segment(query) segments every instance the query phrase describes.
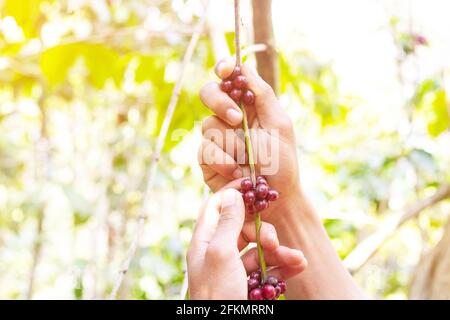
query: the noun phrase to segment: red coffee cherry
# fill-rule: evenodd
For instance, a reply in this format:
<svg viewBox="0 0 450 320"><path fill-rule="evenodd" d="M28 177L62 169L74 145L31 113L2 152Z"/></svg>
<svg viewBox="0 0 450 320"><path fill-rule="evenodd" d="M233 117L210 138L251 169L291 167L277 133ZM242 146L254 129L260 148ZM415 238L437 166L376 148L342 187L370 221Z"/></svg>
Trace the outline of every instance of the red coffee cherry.
<svg viewBox="0 0 450 320"><path fill-rule="evenodd" d="M264 300L263 294L263 290L260 288L256 288L252 290L251 290L249 294L249 300Z"/></svg>
<svg viewBox="0 0 450 320"><path fill-rule="evenodd" d="M272 300L276 295L276 291L274 287L275 286L269 285L271 284L267 284L262 287L263 297L267 300Z"/></svg>
<svg viewBox="0 0 450 320"><path fill-rule="evenodd" d="M279 280L274 276L268 276L265 281L265 283L261 283L261 273L258 271L251 273L248 279L248 296L249 300L274 300L278 299L280 295L286 291L286 285L283 280Z"/></svg>
<svg viewBox="0 0 450 320"><path fill-rule="evenodd" d="M232 82L228 80L225 80L221 82L220 87L223 92L230 93L233 88L233 84Z"/></svg>
<svg viewBox="0 0 450 320"><path fill-rule="evenodd" d="M241 75L241 71L240 67L236 66L233 71L231 75L226 79L231 80L232 80L236 78L237 76Z"/></svg>
<svg viewBox="0 0 450 320"><path fill-rule="evenodd" d="M253 106L255 102L255 96L253 92L249 90L247 90L243 93L242 98L242 102L247 106Z"/></svg>
<svg viewBox="0 0 450 320"><path fill-rule="evenodd" d="M267 194L266 199L266 200L271 201L275 201L279 198L279 194L276 190L270 189Z"/></svg>
<svg viewBox="0 0 450 320"><path fill-rule="evenodd" d="M253 205L255 203L256 199L256 195L254 191L247 191L244 195L243 200L244 198L244 203L247 205Z"/></svg>
<svg viewBox="0 0 450 320"><path fill-rule="evenodd" d="M256 189L256 195L257 199L261 200L265 199L269 192L269 187L267 185L263 184L257 184Z"/></svg>
<svg viewBox="0 0 450 320"><path fill-rule="evenodd" d="M239 75L234 78L232 83L234 87L234 88L241 89L243 90L247 88L248 84L248 81L246 77L241 75Z"/></svg>
<svg viewBox="0 0 450 320"><path fill-rule="evenodd" d="M259 280L254 278L250 278L249 280L248 278L248 291L250 291L254 289L259 287L260 283L260 281Z"/></svg>
<svg viewBox="0 0 450 320"><path fill-rule="evenodd" d="M242 94L242 90L238 89L233 89L229 94L230 98L232 98L238 105L240 102Z"/></svg>
<svg viewBox="0 0 450 320"><path fill-rule="evenodd" d="M251 178L247 178L241 181L241 188L243 192L244 190L244 192L253 190L253 184L251 180L249 179Z"/></svg>

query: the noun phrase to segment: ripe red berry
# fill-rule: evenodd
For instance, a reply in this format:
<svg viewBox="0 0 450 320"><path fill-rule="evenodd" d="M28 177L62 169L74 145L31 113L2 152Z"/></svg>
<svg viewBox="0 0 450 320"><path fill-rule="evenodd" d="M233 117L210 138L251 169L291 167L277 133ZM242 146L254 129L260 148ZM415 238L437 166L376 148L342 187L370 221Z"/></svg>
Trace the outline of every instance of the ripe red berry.
<svg viewBox="0 0 450 320"><path fill-rule="evenodd" d="M275 201L279 198L279 194L276 190L270 189L267 194L266 199L268 201Z"/></svg>
<svg viewBox="0 0 450 320"><path fill-rule="evenodd" d="M239 104L241 99L242 94L242 90L238 89L233 89L229 94L229 95L235 102Z"/></svg>
<svg viewBox="0 0 450 320"><path fill-rule="evenodd" d="M261 200L265 199L268 194L269 190L269 187L267 185L263 184L258 184L256 187L256 197L260 200Z"/></svg>
<svg viewBox="0 0 450 320"><path fill-rule="evenodd" d="M265 281L266 284L269 284L275 287L278 283L278 279L276 277L272 276L268 276Z"/></svg>
<svg viewBox="0 0 450 320"><path fill-rule="evenodd" d="M268 300L272 300L276 296L276 292L275 288L271 285L269 284L265 284L262 289L262 294L264 298Z"/></svg>
<svg viewBox="0 0 450 320"><path fill-rule="evenodd" d="M416 43L420 44L421 45L426 45L428 42L426 38L422 35L416 35L415 38Z"/></svg>
<svg viewBox="0 0 450 320"><path fill-rule="evenodd" d="M256 183L259 184L263 184L268 185L268 183L266 179L262 176L258 176L256 179Z"/></svg>
<svg viewBox="0 0 450 320"><path fill-rule="evenodd" d="M285 293L287 288L286 285L285 281L281 280L278 283L278 287L280 288L281 292L281 294Z"/></svg>
<svg viewBox="0 0 450 320"><path fill-rule="evenodd" d="M245 106L250 106L254 105L255 101L255 96L253 92L249 90L247 90L243 93L242 98L242 100Z"/></svg>
<svg viewBox="0 0 450 320"><path fill-rule="evenodd" d="M236 66L233 71L231 75L227 78L230 80L232 80L238 76L241 75L241 71L240 67Z"/></svg>
<svg viewBox="0 0 450 320"><path fill-rule="evenodd" d="M281 290L279 286L276 286L275 288L276 294L275 299L278 299L281 294Z"/></svg>
<svg viewBox="0 0 450 320"><path fill-rule="evenodd" d="M242 75L238 75L233 79L233 83L234 88L241 89L246 89L248 85L248 81L246 77Z"/></svg>
<svg viewBox="0 0 450 320"><path fill-rule="evenodd" d="M256 289L251 290L249 294L249 299L252 300L263 300L264 298L263 294L263 290L259 288L254 288Z"/></svg>
<svg viewBox="0 0 450 320"><path fill-rule="evenodd" d="M233 88L233 84L232 82L228 80L225 80L221 82L220 87L223 92L229 93L231 92Z"/></svg>
<svg viewBox="0 0 450 320"><path fill-rule="evenodd" d="M247 178L241 181L241 188L243 192L244 190L244 192L253 190L253 185L252 181L248 178Z"/></svg>
<svg viewBox="0 0 450 320"><path fill-rule="evenodd" d="M257 200L255 203L254 207L257 212L263 211L263 210L267 209L269 205L267 201L265 200Z"/></svg>
<svg viewBox="0 0 450 320"><path fill-rule="evenodd" d="M258 281L258 283L261 279L261 273L259 271L255 271L251 273L249 277L255 279L259 280Z"/></svg>
<svg viewBox="0 0 450 320"><path fill-rule="evenodd" d="M248 291L250 291L254 289L259 287L260 282L259 280L254 278L250 278L249 280L248 278Z"/></svg>
<svg viewBox="0 0 450 320"><path fill-rule="evenodd" d="M247 191L244 195L244 203L249 206L254 204L256 200L256 196L254 191Z"/></svg>

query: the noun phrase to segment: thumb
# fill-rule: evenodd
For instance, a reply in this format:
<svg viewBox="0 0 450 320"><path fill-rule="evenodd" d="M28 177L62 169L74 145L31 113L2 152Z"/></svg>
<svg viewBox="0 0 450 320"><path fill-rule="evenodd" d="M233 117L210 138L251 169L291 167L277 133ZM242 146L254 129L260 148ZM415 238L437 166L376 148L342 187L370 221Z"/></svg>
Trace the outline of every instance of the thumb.
<svg viewBox="0 0 450 320"><path fill-rule="evenodd" d="M213 238L212 242L218 241L225 245L236 244L242 229L245 217L245 209L241 193L234 189L225 189L221 195L221 206L219 219L214 237Z"/></svg>

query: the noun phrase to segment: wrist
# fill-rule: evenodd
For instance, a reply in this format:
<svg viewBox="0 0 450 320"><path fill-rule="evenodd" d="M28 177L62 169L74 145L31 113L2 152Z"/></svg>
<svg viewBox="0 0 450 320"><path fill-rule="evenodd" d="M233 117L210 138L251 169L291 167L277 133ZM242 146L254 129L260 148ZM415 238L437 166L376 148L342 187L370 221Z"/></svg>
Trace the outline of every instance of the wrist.
<svg viewBox="0 0 450 320"><path fill-rule="evenodd" d="M310 237L319 232L323 232L323 226L320 218L314 209L307 195L299 187L296 191L290 192L289 196L281 201L267 220L269 223L273 224L276 229L280 239L283 245L291 246L298 243L300 237L304 242Z"/></svg>

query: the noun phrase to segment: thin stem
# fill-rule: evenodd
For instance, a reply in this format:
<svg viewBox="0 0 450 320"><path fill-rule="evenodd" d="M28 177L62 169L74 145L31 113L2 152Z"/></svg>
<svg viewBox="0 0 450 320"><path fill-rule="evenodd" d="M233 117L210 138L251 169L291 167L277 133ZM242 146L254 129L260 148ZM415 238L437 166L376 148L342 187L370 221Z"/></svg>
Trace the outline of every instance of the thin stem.
<svg viewBox="0 0 450 320"><path fill-rule="evenodd" d="M258 257L261 269L261 279L262 283L264 283L266 278L266 263L265 261L263 249L260 242L260 238L261 220L261 215L258 211L258 213L256 213L255 225L256 231L256 237L257 245Z"/></svg>
<svg viewBox="0 0 450 320"><path fill-rule="evenodd" d="M245 107L241 106L241 109L243 113L243 122L244 136L249 162L251 179L254 186L256 185L256 174L252 143L251 140L250 133L247 116L246 112ZM255 221L256 235L256 240L258 253L258 257L261 269L261 276L263 283L266 277L266 266L263 249L260 242L261 215L259 212L257 212Z"/></svg>
<svg viewBox="0 0 450 320"><path fill-rule="evenodd" d="M243 122L244 136L245 144L248 156L248 160L250 168L250 172L251 178L253 185L256 185L256 172L254 158L253 149L248 122L248 120L245 108L246 107L240 106L241 109L243 114Z"/></svg>
<svg viewBox="0 0 450 320"><path fill-rule="evenodd" d="M235 14L235 39L236 59L236 64L238 67L241 66L240 37L240 2L239 0L235 0L234 4Z"/></svg>
<svg viewBox="0 0 450 320"><path fill-rule="evenodd" d="M128 250L125 260L123 261L121 269L111 292L110 299L115 299L123 281L137 250L140 239L143 233L147 215L147 207L150 201L153 184L162 150L164 145L175 110L177 106L182 87L186 69L191 60L205 24L208 6L210 2L209 0L205 3L204 12L197 25L186 50L182 63L182 68L171 97L157 141L155 150L153 154L147 175L146 182L146 186L143 200L139 209L139 214L137 224L137 229L135 233L134 238Z"/></svg>
<svg viewBox="0 0 450 320"><path fill-rule="evenodd" d="M246 111L244 106L240 105L243 115L243 126L245 143L249 162L252 184L256 187L256 174L254 158L253 149L248 122ZM258 255L261 271L261 281L264 282L266 277L266 264L263 249L260 242L261 216L260 212L257 212L255 221L256 235L256 239ZM239 0L235 0L234 4L235 14L235 35L236 57L236 66L240 67L241 63L240 31L240 11Z"/></svg>

